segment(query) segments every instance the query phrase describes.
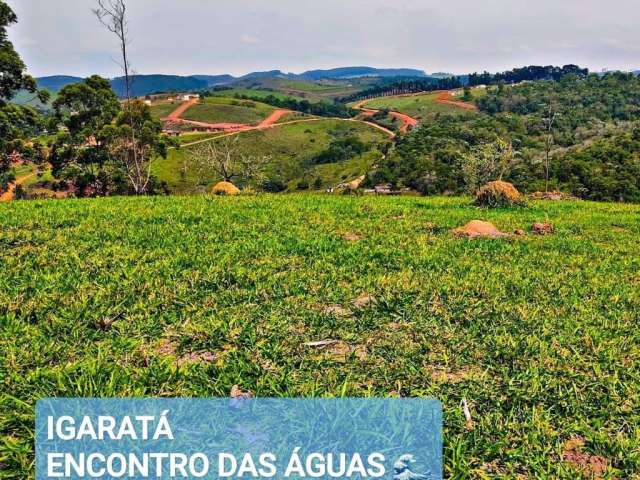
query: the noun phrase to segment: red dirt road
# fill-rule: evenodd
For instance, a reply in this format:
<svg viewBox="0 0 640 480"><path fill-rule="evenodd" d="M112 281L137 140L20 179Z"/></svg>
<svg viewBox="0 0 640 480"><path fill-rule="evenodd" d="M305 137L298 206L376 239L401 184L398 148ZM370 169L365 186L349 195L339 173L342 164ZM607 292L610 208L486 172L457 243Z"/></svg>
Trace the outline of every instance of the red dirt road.
<svg viewBox="0 0 640 480"><path fill-rule="evenodd" d="M193 99L183 103L168 116L161 120L167 123L183 124L205 129L221 131L222 132L237 132L268 128L275 124L284 116L292 112L291 110L283 109L276 109L266 118L257 125L230 123L217 123L215 124L204 122L189 120L181 118L186 111L193 106L200 102L198 99Z"/></svg>
<svg viewBox="0 0 640 480"><path fill-rule="evenodd" d="M256 130L263 130L279 126L305 122L318 121L329 118L323 117L303 118L286 122L278 123L285 115L296 112L285 109L276 109L266 118L257 125L226 123L213 124L188 120L180 118L189 108L199 102L195 99L183 103L167 117L160 119L164 122L170 124L183 124L205 129L210 130L215 130L225 134L220 136L225 136L247 131ZM363 120L334 118L335 120L360 122L371 126L387 134L392 138L396 136L394 132L373 122ZM398 116L407 117L403 114L397 113ZM199 141L192 144L197 144L204 141ZM417 120L411 119L413 121L417 124ZM371 111L371 115L376 111Z"/></svg>
<svg viewBox="0 0 640 480"><path fill-rule="evenodd" d="M162 119L164 121L178 121L182 120L181 117L187 110L198 103L200 101L197 99L193 99L183 103L177 108L168 116Z"/></svg>
<svg viewBox="0 0 640 480"><path fill-rule="evenodd" d="M455 98L451 93L451 91L443 91L438 94L436 101L437 103L450 105L467 110L474 111L478 111L477 106L473 104L460 101L455 99Z"/></svg>
<svg viewBox="0 0 640 480"><path fill-rule="evenodd" d="M390 111L389 115L399 120L403 124L400 128L400 133L404 135L408 132L410 128L413 128L418 125L418 120L400 112ZM354 108L361 111L363 116L369 117L375 115L379 110L368 108L364 106L369 100L365 100L355 104ZM369 123L374 123L372 122L366 122Z"/></svg>
<svg viewBox="0 0 640 480"><path fill-rule="evenodd" d="M284 116L290 113L294 113L290 110L284 109L276 109L265 119L258 125L257 129L266 128L275 124Z"/></svg>
<svg viewBox="0 0 640 480"><path fill-rule="evenodd" d="M17 178L14 182L10 184L8 190L1 195L0 196L0 202L7 202L13 200L14 196L14 192L17 185L21 185L27 180L32 177L36 175L35 173L31 173Z"/></svg>
<svg viewBox="0 0 640 480"><path fill-rule="evenodd" d="M445 91L435 92L425 92L410 94L401 94L396 96L401 97L418 96L428 94L437 94L436 99L436 103L450 105L459 108L471 111L477 111L476 105L456 100L451 91ZM390 111L389 114L393 117L401 121L402 125L400 129L401 134L406 134L410 128L413 128L418 125L418 120L400 112ZM354 108L361 111L363 116L372 116L378 112L379 110L368 108L365 106L371 99L358 102L354 106Z"/></svg>

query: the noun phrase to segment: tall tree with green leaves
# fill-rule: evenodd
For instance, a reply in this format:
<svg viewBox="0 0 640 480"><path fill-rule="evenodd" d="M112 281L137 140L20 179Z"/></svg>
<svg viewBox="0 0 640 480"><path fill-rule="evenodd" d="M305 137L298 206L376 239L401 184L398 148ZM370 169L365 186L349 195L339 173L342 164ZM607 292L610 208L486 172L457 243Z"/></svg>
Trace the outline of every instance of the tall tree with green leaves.
<svg viewBox="0 0 640 480"><path fill-rule="evenodd" d="M175 141L162 134L162 127L160 123L152 119L148 107L132 97L132 68L128 51L130 40L128 24L127 0L97 0L97 7L92 11L101 24L117 38L120 55L119 65L123 71L125 83L125 101L123 105L123 113L117 122L118 126L112 147L112 153L120 161L132 188L134 194L146 194L153 183L151 172L151 163L155 155L166 156L167 145L178 145Z"/></svg>
<svg viewBox="0 0 640 480"><path fill-rule="evenodd" d="M108 80L97 76L93 76L80 83L64 86L53 104L57 124L63 127L58 134L50 152L50 161L55 176L71 182L80 196L95 194L106 195L114 190L111 179L114 168L111 161L109 145L112 135L112 125L121 111L120 103Z"/></svg>
<svg viewBox="0 0 640 480"><path fill-rule="evenodd" d="M11 160L15 154L27 154L32 155L40 149L33 148L33 144L27 141L29 135L33 133L39 124L40 118L37 112L29 107L13 105L9 102L19 90L25 90L32 93L45 103L48 99L48 93L37 89L35 79L26 73L26 66L8 38L8 27L17 22L17 17L13 11L4 1L0 0L0 190L4 189L13 178L10 172L11 168Z"/></svg>

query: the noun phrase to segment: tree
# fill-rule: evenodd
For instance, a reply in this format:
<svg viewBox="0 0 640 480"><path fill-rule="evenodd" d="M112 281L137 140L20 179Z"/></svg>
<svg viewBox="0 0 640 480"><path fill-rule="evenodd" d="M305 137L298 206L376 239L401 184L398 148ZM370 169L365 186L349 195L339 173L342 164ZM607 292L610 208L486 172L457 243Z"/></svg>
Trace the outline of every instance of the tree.
<svg viewBox="0 0 640 480"><path fill-rule="evenodd" d="M272 157L266 156L250 156L240 153L238 146L239 136L227 137L220 141L209 141L201 144L192 149L189 154L191 164L204 176L209 175L213 172L223 180L231 183L234 179L247 181L255 179L263 172L264 168L270 161Z"/></svg>
<svg viewBox="0 0 640 480"><path fill-rule="evenodd" d="M151 164L154 157L166 158L168 151L170 147L178 147L178 142L162 133L162 125L160 121L152 117L150 108L140 100L131 100L117 118L114 125L107 128L106 133L108 140L109 155L123 168L135 195L148 193L153 182L153 178L151 174Z"/></svg>
<svg viewBox="0 0 640 480"><path fill-rule="evenodd" d="M554 128L556 120L559 114L554 98L550 97L544 111L542 121L545 134L545 158L544 162L545 174L545 193L548 193L549 186L551 151L554 141Z"/></svg>
<svg viewBox="0 0 640 480"><path fill-rule="evenodd" d="M468 193L475 193L479 187L493 180L501 180L513 164L514 159L517 154L514 150L512 143L499 138L494 142L481 144L471 149L469 153L463 155L461 159L461 171Z"/></svg>
<svg viewBox="0 0 640 480"><path fill-rule="evenodd" d="M12 10L4 1L0 0L0 190L4 189L13 178L11 171L12 158L17 157L21 154L29 154L29 148L33 149L33 144L27 139L39 126L41 120L36 111L29 107L13 105L9 102L19 90L25 90L32 93L44 102L48 101L48 92L38 90L35 80L30 76L26 74L26 67L13 45L8 38L7 28L17 22L17 17Z"/></svg>
<svg viewBox="0 0 640 480"><path fill-rule="evenodd" d="M98 76L93 76L80 83L66 86L59 92L58 97L53 104L56 122L64 127L58 134L51 151L50 160L54 175L72 181L81 196L90 191L105 195L112 189L109 184L110 176L105 169L110 160L109 144L113 135L112 124L121 112L120 103L107 80Z"/></svg>
<svg viewBox="0 0 640 480"><path fill-rule="evenodd" d="M118 127L114 132L114 143L111 148L111 152L120 160L133 189L136 194L146 194L151 183L151 164L154 152L166 157L166 147L172 141L162 134L162 129L160 124L152 119L148 107L132 98L132 70L128 54L128 48L130 44L127 13L127 5L125 0L97 0L98 7L92 11L102 25L117 37L121 58L119 64L124 74L125 86L125 101L122 114L118 121ZM123 135L127 136L126 140Z"/></svg>
<svg viewBox="0 0 640 480"><path fill-rule="evenodd" d="M467 86L464 87L464 93L462 99L463 101L467 102L471 102L473 99L473 95L471 89L471 87L467 85Z"/></svg>

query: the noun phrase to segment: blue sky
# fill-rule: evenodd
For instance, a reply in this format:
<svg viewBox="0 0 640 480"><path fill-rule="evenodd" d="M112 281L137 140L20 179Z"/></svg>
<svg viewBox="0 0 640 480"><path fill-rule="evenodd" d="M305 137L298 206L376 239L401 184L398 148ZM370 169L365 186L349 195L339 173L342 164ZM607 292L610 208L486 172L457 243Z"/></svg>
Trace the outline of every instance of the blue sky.
<svg viewBox="0 0 640 480"><path fill-rule="evenodd" d="M427 0L394 1L380 0L129 0L132 61L138 73L196 74L245 73L252 71L278 69L295 72L316 68L359 65L386 67L416 67L430 72L441 71L464 73L486 69L496 71L529 64L555 64L576 63L594 69L640 69L640 2L636 0L461 0L448 2ZM92 17L93 0L7 0L20 17L20 24L10 29L10 35L33 75L67 74L83 76L95 73L107 76L119 74L113 59L117 53L115 41Z"/></svg>

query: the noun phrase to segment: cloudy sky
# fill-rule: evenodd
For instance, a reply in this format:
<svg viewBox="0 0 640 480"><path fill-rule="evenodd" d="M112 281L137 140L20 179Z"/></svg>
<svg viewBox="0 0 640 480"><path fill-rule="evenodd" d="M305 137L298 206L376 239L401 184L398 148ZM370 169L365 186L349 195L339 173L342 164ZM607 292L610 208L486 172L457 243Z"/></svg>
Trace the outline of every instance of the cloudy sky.
<svg viewBox="0 0 640 480"><path fill-rule="evenodd" d="M415 67L431 72L442 71L460 73L483 70L498 71L530 64L558 64L575 63L594 69L640 69L640 0L460 0L447 2L440 0L177 0L128 0L132 41L131 54L136 71L140 73L195 74L246 73L252 71L279 69L290 72L300 72L308 69L363 65L382 67ZM101 28L91 13L95 0L7 0L19 16L20 24L10 29L10 36L34 75L66 74L83 76L95 73L112 77L119 72L113 60L117 52L114 39Z"/></svg>

